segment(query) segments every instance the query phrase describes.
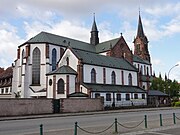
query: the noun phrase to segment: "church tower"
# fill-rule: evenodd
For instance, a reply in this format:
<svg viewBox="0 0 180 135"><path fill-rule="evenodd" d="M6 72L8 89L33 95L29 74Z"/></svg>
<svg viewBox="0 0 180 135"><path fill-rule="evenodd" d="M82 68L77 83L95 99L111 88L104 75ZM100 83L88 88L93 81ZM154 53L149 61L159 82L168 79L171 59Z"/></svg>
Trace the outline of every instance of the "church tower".
<svg viewBox="0 0 180 135"><path fill-rule="evenodd" d="M92 27L90 40L90 44L97 45L95 44L99 44L98 30L96 25L95 18L95 13L94 15L94 19Z"/></svg>
<svg viewBox="0 0 180 135"><path fill-rule="evenodd" d="M140 14L139 12L139 17L138 26L136 38L135 37L133 44L134 42L134 55L139 56L141 58L150 62L150 55L148 49L148 42L149 42L147 38L144 33Z"/></svg>

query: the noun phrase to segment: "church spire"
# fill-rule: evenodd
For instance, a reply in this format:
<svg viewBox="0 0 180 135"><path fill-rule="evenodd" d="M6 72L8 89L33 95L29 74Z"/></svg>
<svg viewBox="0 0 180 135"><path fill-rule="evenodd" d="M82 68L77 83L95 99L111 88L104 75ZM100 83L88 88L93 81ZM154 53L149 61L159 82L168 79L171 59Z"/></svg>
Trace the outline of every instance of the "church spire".
<svg viewBox="0 0 180 135"><path fill-rule="evenodd" d="M94 19L92 27L92 30L90 31L98 31L97 28L95 18L95 12L94 15Z"/></svg>
<svg viewBox="0 0 180 135"><path fill-rule="evenodd" d="M137 37L144 37L145 36L144 33L141 19L140 12L139 10L139 19L138 24Z"/></svg>
<svg viewBox="0 0 180 135"><path fill-rule="evenodd" d="M148 49L148 42L149 42L147 38L144 33L143 28L142 22L141 19L140 12L139 10L139 15L138 26L136 38L134 40L134 55L139 56L141 58L150 62L150 55Z"/></svg>
<svg viewBox="0 0 180 135"><path fill-rule="evenodd" d="M98 30L97 27L95 19L95 12L94 15L93 19L94 17L93 22L93 23L91 31L91 34L90 43L94 45L99 44Z"/></svg>

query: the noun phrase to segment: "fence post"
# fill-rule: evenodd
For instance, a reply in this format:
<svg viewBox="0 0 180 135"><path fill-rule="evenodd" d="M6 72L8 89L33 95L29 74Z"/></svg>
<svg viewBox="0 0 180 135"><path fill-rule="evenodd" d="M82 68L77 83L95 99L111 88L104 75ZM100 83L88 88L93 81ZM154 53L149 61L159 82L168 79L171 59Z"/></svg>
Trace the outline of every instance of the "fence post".
<svg viewBox="0 0 180 135"><path fill-rule="evenodd" d="M115 118L115 133L118 133L117 128L117 118Z"/></svg>
<svg viewBox="0 0 180 135"><path fill-rule="evenodd" d="M145 128L147 128L147 115L144 116L145 122Z"/></svg>
<svg viewBox="0 0 180 135"><path fill-rule="evenodd" d="M160 126L163 126L162 121L162 114L160 114Z"/></svg>
<svg viewBox="0 0 180 135"><path fill-rule="evenodd" d="M174 112L173 114L173 121L175 125L176 123L176 117Z"/></svg>
<svg viewBox="0 0 180 135"><path fill-rule="evenodd" d="M77 122L75 122L74 135L77 135Z"/></svg>
<svg viewBox="0 0 180 135"><path fill-rule="evenodd" d="M43 135L43 124L41 124L40 127L40 135Z"/></svg>

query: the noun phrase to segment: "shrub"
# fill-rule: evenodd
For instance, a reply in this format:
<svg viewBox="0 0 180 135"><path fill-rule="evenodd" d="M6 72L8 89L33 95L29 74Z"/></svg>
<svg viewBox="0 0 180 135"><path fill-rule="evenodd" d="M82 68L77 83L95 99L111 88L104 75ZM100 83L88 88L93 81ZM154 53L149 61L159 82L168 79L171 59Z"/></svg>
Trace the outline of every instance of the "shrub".
<svg viewBox="0 0 180 135"><path fill-rule="evenodd" d="M174 106L176 107L180 107L180 101L177 102L176 101Z"/></svg>

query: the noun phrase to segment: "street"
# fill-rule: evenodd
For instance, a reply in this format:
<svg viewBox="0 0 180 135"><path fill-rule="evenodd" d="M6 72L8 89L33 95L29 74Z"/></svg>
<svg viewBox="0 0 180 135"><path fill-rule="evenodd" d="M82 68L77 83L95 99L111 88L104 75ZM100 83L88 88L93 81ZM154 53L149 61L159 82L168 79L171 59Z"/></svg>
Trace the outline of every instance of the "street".
<svg viewBox="0 0 180 135"><path fill-rule="evenodd" d="M145 129L144 122L137 127L135 128L125 128L118 125L118 133L120 134L129 132L138 131L156 128L160 128L160 116L158 115L162 114L162 127L171 126L173 125L173 113L175 113L178 119L179 117L180 119L180 109L172 109L168 110L156 110L150 111L146 110L142 111L135 111L131 110L128 112L120 112L104 114L88 115L73 116L61 117L41 118L35 119L13 120L4 121L0 121L0 135L38 135L39 133L40 128L40 124L43 124L43 131L46 132L46 135L57 135L55 134L62 135L72 135L74 132L74 125L76 121L80 127L89 131L100 131L106 128L112 124L116 117L118 122L127 127L132 127L137 124L144 120L144 115L147 115L147 129ZM114 132L114 126L106 132L102 133L103 135L107 134L107 135L115 133ZM84 135L88 134L78 128L78 135ZM176 120L177 126L180 122L180 120Z"/></svg>

